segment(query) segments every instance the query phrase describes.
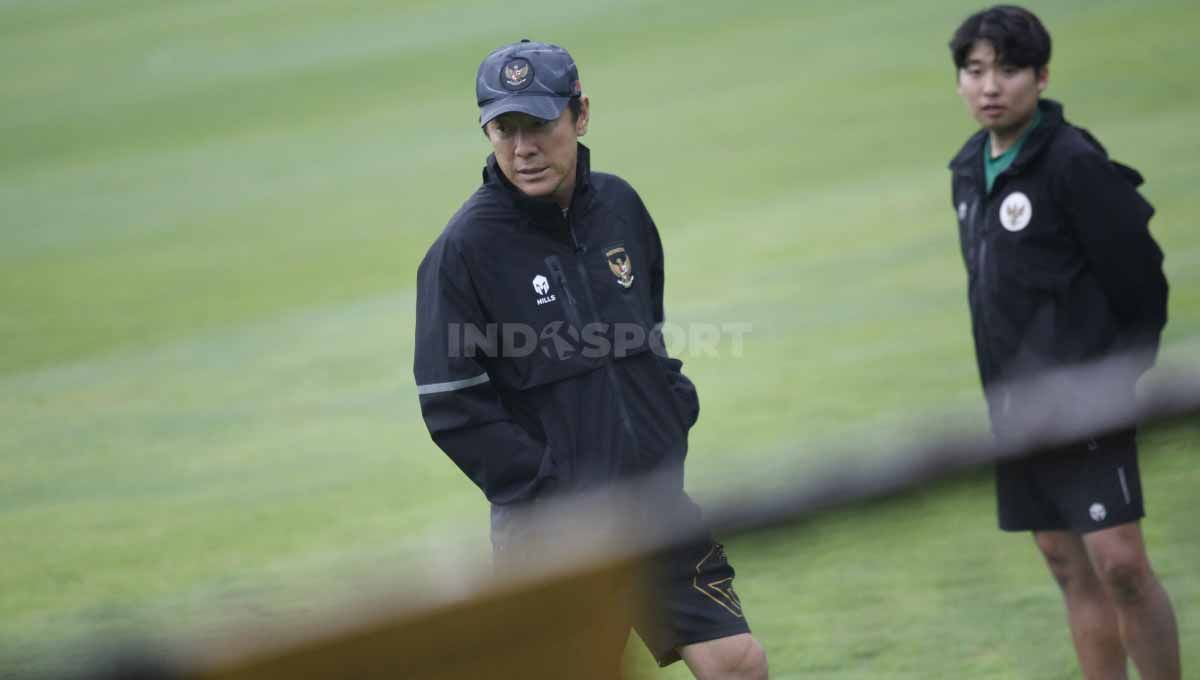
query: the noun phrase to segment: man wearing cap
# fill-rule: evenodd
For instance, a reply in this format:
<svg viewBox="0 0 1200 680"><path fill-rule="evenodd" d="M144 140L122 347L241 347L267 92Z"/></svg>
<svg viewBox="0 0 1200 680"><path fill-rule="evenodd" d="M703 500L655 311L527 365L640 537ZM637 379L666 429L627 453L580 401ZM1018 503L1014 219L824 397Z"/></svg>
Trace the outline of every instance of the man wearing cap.
<svg viewBox="0 0 1200 680"><path fill-rule="evenodd" d="M481 185L451 219L419 267L414 372L424 419L434 441L484 493L491 503L493 552L501 566L538 547L538 530L529 518L531 507L563 494L602 491L626 480L653 478L653 492L639 495L631 510L645 521L687 527L688 540L657 556L651 564L652 584L632 623L661 666L683 659L697 678L766 678L766 655L749 631L722 546L698 527L700 511L682 490L688 431L700 413L695 389L676 359L668 357L656 332L663 319L664 265L659 232L637 193L622 178L590 170L588 149L577 141L589 124L589 104L572 57L560 46L525 40L494 49L479 66L476 82L481 127L492 146Z"/></svg>

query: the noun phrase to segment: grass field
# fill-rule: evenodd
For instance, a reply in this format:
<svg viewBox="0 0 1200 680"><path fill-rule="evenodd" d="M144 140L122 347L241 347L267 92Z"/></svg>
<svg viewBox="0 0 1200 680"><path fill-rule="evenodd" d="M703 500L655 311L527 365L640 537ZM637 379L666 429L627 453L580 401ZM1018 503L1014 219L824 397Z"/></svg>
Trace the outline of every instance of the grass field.
<svg viewBox="0 0 1200 680"><path fill-rule="evenodd" d="M945 164L973 127L956 95L945 42L973 5L949 2L761 3L562 0L558 3L245 1L197 2L7 0L0 2L0 535L0 674L70 666L82 640L227 633L240 626L287 626L437 554L432 548L452 527L483 547L486 504L424 433L411 379L414 270L425 248L476 184L487 147L476 126L472 84L477 61L493 46L526 36L565 44L577 59L594 118L587 138L595 168L620 173L637 187L660 225L667 251L667 312L671 321L751 324L742 354L683 355L704 409L691 440L689 487L700 499L771 470L781 458L830 466L829 450L879 451L947 423L926 413L955 413L954 428L979 429L983 422ZM1059 597L1028 538L996 532L987 475L894 502L831 516L788 532L729 541L741 595L778 678L1076 678ZM1194 200L1200 160L1196 2L1067 2L1036 6L1056 40L1049 95L1064 101L1068 118L1091 129L1117 158L1142 170L1173 289L1163 362L1194 366L1200 358L1200 212ZM1176 602L1189 672L1200 670L1200 529L1194 504L1200 429L1181 429L1148 437L1144 474L1150 515L1145 526L1156 567ZM655 677L688 677L679 665Z"/></svg>

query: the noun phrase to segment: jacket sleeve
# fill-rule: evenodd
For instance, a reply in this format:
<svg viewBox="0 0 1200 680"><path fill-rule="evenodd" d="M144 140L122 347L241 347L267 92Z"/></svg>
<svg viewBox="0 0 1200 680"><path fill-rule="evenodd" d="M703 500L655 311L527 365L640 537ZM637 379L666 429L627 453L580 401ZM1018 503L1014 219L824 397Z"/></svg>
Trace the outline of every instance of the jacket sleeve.
<svg viewBox="0 0 1200 680"><path fill-rule="evenodd" d="M1114 351L1136 355L1139 372L1151 367L1156 356L1161 332L1167 320L1168 285L1162 268L1163 254L1150 233L1148 224L1155 210L1136 190L1143 180L1135 170L1111 161L1101 153L1084 153L1068 160L1063 171L1058 174L1060 198L1069 221L1083 249L1089 267L1098 280L1121 326Z"/></svg>
<svg viewBox="0 0 1200 680"><path fill-rule="evenodd" d="M666 373L672 391L683 406L687 424L689 428L698 421L700 406L696 389L693 383L682 371L682 361L668 355L664 344L655 352ZM663 298L665 283L664 255L659 233L651 217L643 206L644 219L649 231L650 251L652 259L650 266L651 290L653 309L653 319L656 327L660 327L665 319Z"/></svg>
<svg viewBox="0 0 1200 680"><path fill-rule="evenodd" d="M551 472L544 446L513 420L487 370L487 356L498 348L477 339L487 336L487 325L462 255L444 238L434 245L418 270L414 371L423 419L433 440L494 504L503 505L530 499L539 485Z"/></svg>

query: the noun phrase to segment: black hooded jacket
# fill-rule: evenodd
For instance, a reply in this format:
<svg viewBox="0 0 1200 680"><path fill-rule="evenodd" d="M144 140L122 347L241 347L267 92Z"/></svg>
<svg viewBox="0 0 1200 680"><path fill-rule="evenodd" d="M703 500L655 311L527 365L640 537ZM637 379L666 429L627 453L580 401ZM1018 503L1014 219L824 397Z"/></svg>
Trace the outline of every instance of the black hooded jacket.
<svg viewBox="0 0 1200 680"><path fill-rule="evenodd" d="M676 487L681 491L687 432L700 412L695 390L678 361L667 357L654 331L663 320L663 254L658 231L633 187L616 176L590 171L588 149L579 144L575 193L567 216L554 202L528 198L509 183L491 155L483 172L483 184L458 211L428 251L418 270L414 372L424 419L434 441L496 505L514 504L555 491L581 490L652 470L678 469Z"/></svg>
<svg viewBox="0 0 1200 680"><path fill-rule="evenodd" d="M1163 255L1147 228L1155 209L1136 191L1143 179L1135 170L1110 160L1103 146L1085 130L1065 122L1061 105L1049 99L1038 102L1043 120L1032 130L1011 166L998 175L990 192L985 189L983 158L988 133L984 129L970 138L951 163L953 205L958 217L961 247L969 278L968 293L979 372L986 390L994 428L1014 414L1012 396L1004 386L1054 369L1070 367L1116 355L1135 356L1134 367L1114 383L1105 398L1131 399L1137 376L1152 364L1167 314L1167 283L1162 270ZM1045 412L1045 405L1026 399L1025 405Z"/></svg>

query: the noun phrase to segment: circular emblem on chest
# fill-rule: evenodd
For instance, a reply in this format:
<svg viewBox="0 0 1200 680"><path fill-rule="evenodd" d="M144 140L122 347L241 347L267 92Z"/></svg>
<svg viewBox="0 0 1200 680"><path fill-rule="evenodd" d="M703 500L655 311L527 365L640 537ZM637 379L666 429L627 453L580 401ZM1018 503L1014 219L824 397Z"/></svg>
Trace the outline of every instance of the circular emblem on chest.
<svg viewBox="0 0 1200 680"><path fill-rule="evenodd" d="M533 80L533 71L531 63L523 58L516 58L506 64L503 68L501 74L501 83L508 91L516 91L521 90L529 86Z"/></svg>
<svg viewBox="0 0 1200 680"><path fill-rule="evenodd" d="M1027 227L1032 217L1032 206L1028 197L1023 192L1013 192L1007 196L1001 204L999 210L1000 222L1005 229L1011 232L1018 232Z"/></svg>

